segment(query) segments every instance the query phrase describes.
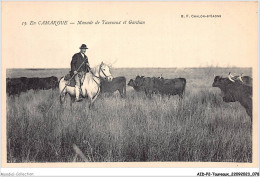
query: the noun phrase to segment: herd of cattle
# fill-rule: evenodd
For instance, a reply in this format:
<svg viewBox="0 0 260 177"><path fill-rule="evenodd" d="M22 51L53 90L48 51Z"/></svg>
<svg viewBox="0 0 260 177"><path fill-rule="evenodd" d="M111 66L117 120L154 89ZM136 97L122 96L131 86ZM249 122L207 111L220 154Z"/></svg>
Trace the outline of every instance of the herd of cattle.
<svg viewBox="0 0 260 177"><path fill-rule="evenodd" d="M54 89L58 87L58 78L53 76L49 77L43 78L36 77L30 78L25 77L15 78L7 78L6 81L6 90L9 96L12 95L20 95L21 92L26 92L29 90L45 90Z"/></svg>
<svg viewBox="0 0 260 177"><path fill-rule="evenodd" d="M252 118L252 78L248 76L233 76L229 73L228 77L215 76L212 86L220 88L223 101L228 102L233 102L238 101L245 108L248 115ZM144 91L147 96L151 99L152 94L171 95L178 95L181 99L185 92L186 82L186 78L165 79L162 77L150 77L138 76L134 79L130 79L127 85L133 87L136 92ZM57 77L53 76L52 77L40 78L36 77L32 78L23 77L17 78L6 78L6 90L9 96L12 95L18 95L22 92L25 92L29 90L43 90L54 89L58 88L59 82ZM126 77L116 77L111 81L101 80L101 84L100 86L101 92L107 92L112 93L119 90L121 97L126 97Z"/></svg>
<svg viewBox="0 0 260 177"><path fill-rule="evenodd" d="M132 86L136 91L144 91L147 96L150 97L153 93L158 94L158 93L162 95L178 95L182 98L184 93L186 84L186 80L185 78L165 79L161 77L155 78L157 77L150 77L138 76L134 79L136 80L131 79L128 84L128 86Z"/></svg>

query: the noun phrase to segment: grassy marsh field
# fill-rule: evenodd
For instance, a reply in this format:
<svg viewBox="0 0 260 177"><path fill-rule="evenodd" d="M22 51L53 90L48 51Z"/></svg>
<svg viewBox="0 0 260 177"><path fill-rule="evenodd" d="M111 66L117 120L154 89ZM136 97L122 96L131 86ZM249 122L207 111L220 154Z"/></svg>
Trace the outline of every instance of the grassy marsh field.
<svg viewBox="0 0 260 177"><path fill-rule="evenodd" d="M61 107L58 99L58 90L48 90L35 92L31 90L18 96L7 97L7 159L8 163L29 162L62 162L83 161L80 157L75 158L75 153L73 149L73 144L77 145L85 155L90 162L130 162L153 161L186 161L196 162L200 161L211 162L252 162L252 128L250 119L245 110L238 102L232 103L225 103L220 96L220 89L212 87L214 75L220 75L227 76L228 72L252 76L252 68L225 68L209 67L207 68L172 68L168 69L158 68L149 69L141 68L136 69L112 68L111 73L115 76L125 76L128 81L138 75L151 76L162 76L166 78L174 78L181 77L186 78L187 82L185 94L183 99L179 99L178 96L164 97L153 95L152 99L147 98L144 93L137 93L131 87L127 87L127 96L124 100L116 93L112 95L103 94L96 100L93 110L88 110L88 100L73 104L72 109L69 108L69 100L68 96L65 104ZM6 77L45 77L54 76L61 77L67 73L69 69L34 70L16 69L8 69ZM47 115L46 112L54 101L56 101Z"/></svg>

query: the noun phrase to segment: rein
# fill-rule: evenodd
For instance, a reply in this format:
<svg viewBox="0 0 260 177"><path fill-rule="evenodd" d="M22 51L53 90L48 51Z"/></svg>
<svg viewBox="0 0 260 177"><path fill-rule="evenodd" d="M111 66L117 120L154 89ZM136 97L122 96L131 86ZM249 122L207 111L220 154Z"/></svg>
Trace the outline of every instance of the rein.
<svg viewBox="0 0 260 177"><path fill-rule="evenodd" d="M101 68L103 64L101 64L99 68L99 73L98 71L99 75L99 76L96 76L90 69L91 74L95 77L99 79L103 78L101 77L100 76L100 71L102 71L103 74L104 74L105 78L107 78L109 77L105 74L103 70L101 70L102 69ZM111 76L111 75L110 74L110 76Z"/></svg>
<svg viewBox="0 0 260 177"><path fill-rule="evenodd" d="M96 78L101 79L100 74L101 66L100 64L99 70L98 74L99 72L99 76L96 76L90 69L90 73ZM100 85L93 77L93 79L100 88ZM105 74L105 76L106 76L106 75Z"/></svg>
<svg viewBox="0 0 260 177"><path fill-rule="evenodd" d="M103 64L100 64L98 74L99 76L96 76L90 69L90 73L96 78L100 79L103 77L100 77L100 71L102 72L105 77L106 78L110 77L106 75L103 70L101 70L101 68ZM92 79L98 84L96 85L100 86L100 83L99 85L95 79ZM110 74L110 76L111 76L111 75Z"/></svg>
<svg viewBox="0 0 260 177"><path fill-rule="evenodd" d="M90 69L90 73L96 78L100 79L103 77L100 77L100 70L101 71L102 71L103 75L106 77L104 78L108 78L108 77L104 72L103 70L101 70L102 64L103 66L103 62L101 65L100 63L98 74L99 76L96 76ZM93 97L93 98L96 97L100 90L100 85L102 84L98 83L93 77L93 79L96 83L98 85L98 89L97 92Z"/></svg>

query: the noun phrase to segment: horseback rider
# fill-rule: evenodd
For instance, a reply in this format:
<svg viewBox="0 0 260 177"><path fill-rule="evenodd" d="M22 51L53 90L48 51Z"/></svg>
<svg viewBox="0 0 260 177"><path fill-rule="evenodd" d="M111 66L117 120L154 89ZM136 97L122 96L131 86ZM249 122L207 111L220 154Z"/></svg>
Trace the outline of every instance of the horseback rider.
<svg viewBox="0 0 260 177"><path fill-rule="evenodd" d="M76 83L75 87L76 97L76 101L78 102L82 100L83 99L79 97L80 95L81 86L81 82L82 78L85 74L86 73L90 71L90 67L89 65L88 58L85 54L87 48L86 44L82 44L80 48L80 52L73 55L71 63L71 70L70 74L72 77L75 73L75 79ZM84 65L83 63L84 61Z"/></svg>

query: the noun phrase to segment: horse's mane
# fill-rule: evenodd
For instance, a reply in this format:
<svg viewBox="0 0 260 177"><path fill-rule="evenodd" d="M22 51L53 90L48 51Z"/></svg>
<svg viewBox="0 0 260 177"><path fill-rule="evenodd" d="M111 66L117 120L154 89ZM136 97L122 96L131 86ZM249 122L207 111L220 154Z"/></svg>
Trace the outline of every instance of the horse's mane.
<svg viewBox="0 0 260 177"><path fill-rule="evenodd" d="M91 72L96 73L97 69L99 65L95 65L97 66L90 68Z"/></svg>
<svg viewBox="0 0 260 177"><path fill-rule="evenodd" d="M97 73L101 64L103 63L103 65L109 66L103 62L102 63L95 66L91 68L91 72L93 73Z"/></svg>

